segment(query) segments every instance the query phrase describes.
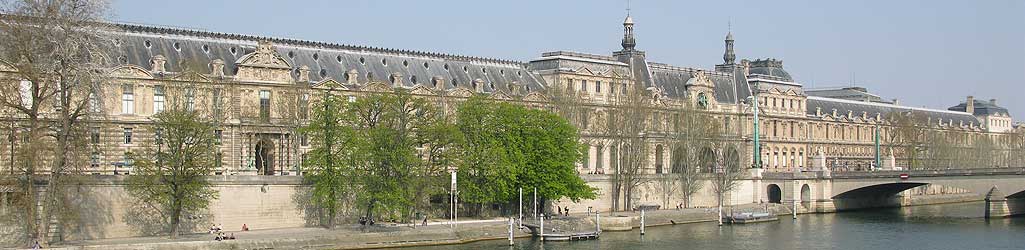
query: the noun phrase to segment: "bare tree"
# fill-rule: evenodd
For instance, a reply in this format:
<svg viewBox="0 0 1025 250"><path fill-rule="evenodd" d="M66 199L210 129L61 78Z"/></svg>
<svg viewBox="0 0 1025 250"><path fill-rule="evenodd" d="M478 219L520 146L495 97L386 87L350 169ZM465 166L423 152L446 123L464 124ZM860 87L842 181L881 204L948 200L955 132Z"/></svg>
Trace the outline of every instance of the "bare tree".
<svg viewBox="0 0 1025 250"><path fill-rule="evenodd" d="M671 172L678 176L679 183L683 198L685 207L690 207L691 197L701 189L704 183L702 177L707 170L702 170L703 162L708 161L704 150L713 147L711 140L717 138L720 131L720 123L707 111L699 109L690 102L685 102L682 107L673 114L671 119L672 127L668 129L667 137L671 154Z"/></svg>
<svg viewBox="0 0 1025 250"><path fill-rule="evenodd" d="M645 170L649 164L648 129L653 117L653 100L647 95L651 92L639 84L629 84L617 99L615 110L610 110L607 115L608 137L611 147L615 147L619 157L618 162L614 164L616 168L613 172L612 188L614 201L613 210L619 210L619 205L623 205L623 209L632 209L634 192L636 188L650 181L646 175ZM619 203L619 198L622 198L622 203Z"/></svg>
<svg viewBox="0 0 1025 250"><path fill-rule="evenodd" d="M81 126L89 113L90 100L99 100L99 84L105 81L105 70L113 42L109 35L112 28L101 23L107 12L107 2L98 0L15 1L2 1L0 9L0 40L4 41L5 46L0 47L0 58L15 69L15 73L3 78L3 89L0 93L0 105L15 111L26 120L20 126L25 130L24 137L32 144L49 144L45 145L25 145L22 152L23 198L27 218L40 218L26 220L27 241L41 241L44 245L54 240L48 235L52 220L60 220L68 212L63 190L69 174L78 170L82 158L77 149L81 139ZM32 183L45 183L45 192L39 192ZM52 157L39 157L48 151L52 153ZM55 223L58 233L64 223Z"/></svg>
<svg viewBox="0 0 1025 250"><path fill-rule="evenodd" d="M721 131L714 137L710 139L718 149L714 154L715 166L713 177L713 181L711 187L716 195L719 206L729 205L723 201L740 184L739 180L745 176L747 170L742 165L739 156L743 154L737 150L743 146L740 140L739 119L725 119L724 126Z"/></svg>
<svg viewBox="0 0 1025 250"><path fill-rule="evenodd" d="M887 138L892 149L895 148L901 149L904 158L906 159L908 168L913 169L920 166L920 153L925 149L926 133L928 130L928 124L924 115L911 111L905 112L894 112L888 113L886 119L890 124L890 131Z"/></svg>

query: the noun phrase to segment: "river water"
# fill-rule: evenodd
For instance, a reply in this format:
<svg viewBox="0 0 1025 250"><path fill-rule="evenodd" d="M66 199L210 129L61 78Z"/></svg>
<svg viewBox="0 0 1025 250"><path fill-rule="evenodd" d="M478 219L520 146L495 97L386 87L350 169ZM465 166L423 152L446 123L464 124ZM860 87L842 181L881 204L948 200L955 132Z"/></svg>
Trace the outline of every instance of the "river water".
<svg viewBox="0 0 1025 250"><path fill-rule="evenodd" d="M1025 249L1025 218L987 220L983 218L983 202L966 203L922 206L825 214L800 215L796 220L782 216L778 222L772 222L718 227L715 223L702 223L646 228L646 235L641 236L637 230L626 232L604 232L599 240L571 242L549 242L542 244L531 238L516 239L515 246L508 246L508 241L502 240L478 242L468 244L417 248L437 250L528 249L641 249L651 250L674 249L846 249L948 249L952 250L979 249Z"/></svg>

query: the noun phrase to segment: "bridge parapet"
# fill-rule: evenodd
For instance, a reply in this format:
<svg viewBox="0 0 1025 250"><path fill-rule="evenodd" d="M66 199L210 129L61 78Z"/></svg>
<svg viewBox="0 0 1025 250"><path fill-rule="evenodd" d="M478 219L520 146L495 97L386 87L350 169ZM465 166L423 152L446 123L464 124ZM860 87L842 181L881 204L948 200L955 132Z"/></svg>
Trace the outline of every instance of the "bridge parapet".
<svg viewBox="0 0 1025 250"><path fill-rule="evenodd" d="M862 172L832 172L832 178L842 179L861 178L897 178L902 174L907 174L911 177L930 177L953 176L973 176L996 175L1025 175L1025 168L978 168L976 169L953 169L931 170L907 170L903 171L893 170Z"/></svg>

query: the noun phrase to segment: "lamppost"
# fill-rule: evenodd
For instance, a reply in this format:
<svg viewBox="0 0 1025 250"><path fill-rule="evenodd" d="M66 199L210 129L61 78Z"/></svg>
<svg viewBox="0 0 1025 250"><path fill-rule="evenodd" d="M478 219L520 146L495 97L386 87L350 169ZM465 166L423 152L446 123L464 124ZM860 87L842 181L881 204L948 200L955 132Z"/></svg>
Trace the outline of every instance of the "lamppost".
<svg viewBox="0 0 1025 250"><path fill-rule="evenodd" d="M759 103L757 97L757 90L756 88L752 95L747 98L752 102L753 120L753 168L762 168L760 157L760 148L759 113Z"/></svg>

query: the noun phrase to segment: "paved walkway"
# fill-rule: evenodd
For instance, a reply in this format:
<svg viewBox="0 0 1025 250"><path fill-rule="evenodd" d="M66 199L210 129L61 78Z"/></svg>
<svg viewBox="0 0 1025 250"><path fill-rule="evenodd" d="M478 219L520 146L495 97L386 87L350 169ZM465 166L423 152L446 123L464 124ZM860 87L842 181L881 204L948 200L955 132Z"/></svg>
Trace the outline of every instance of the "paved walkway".
<svg viewBox="0 0 1025 250"><path fill-rule="evenodd" d="M362 228L358 225L346 225L335 229L313 228L292 228L243 231L225 231L226 234L234 233L236 240L214 241L214 234L195 234L183 235L176 239L169 239L165 237L139 237L93 240L68 242L54 247L66 249L87 249L108 250L131 249L332 249L355 249L466 243L481 240L508 238L508 219L502 218L492 219L461 220L453 225L448 221L432 221L426 226L411 227L410 224L381 224L371 227ZM651 226L716 221L716 208L693 208L692 209L647 211L645 215L647 225ZM568 216L555 216L549 225L562 227L564 231L581 230L593 228L593 214L575 213ZM763 209L762 205L737 206L735 210L753 211ZM639 216L639 212L616 212L615 216ZM527 231L519 230L515 233L515 237L528 237ZM780 210L778 206L773 206L775 210ZM525 223L531 219L525 218ZM784 210L776 212L789 212Z"/></svg>

